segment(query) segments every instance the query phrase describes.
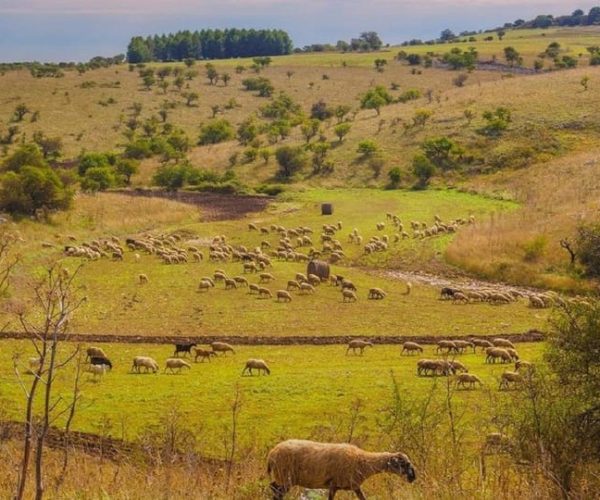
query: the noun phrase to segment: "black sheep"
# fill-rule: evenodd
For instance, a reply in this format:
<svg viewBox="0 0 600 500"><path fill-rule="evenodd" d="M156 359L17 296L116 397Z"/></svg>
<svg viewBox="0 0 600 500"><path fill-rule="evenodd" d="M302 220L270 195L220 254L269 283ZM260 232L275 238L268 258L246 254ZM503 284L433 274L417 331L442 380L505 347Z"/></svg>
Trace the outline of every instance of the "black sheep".
<svg viewBox="0 0 600 500"><path fill-rule="evenodd" d="M93 365L106 365L108 366L111 371L112 369L112 364L110 360L108 358L100 356L92 356L90 359L90 364Z"/></svg>
<svg viewBox="0 0 600 500"><path fill-rule="evenodd" d="M196 343L192 343L188 344L175 344L175 347L174 356L178 357L179 353L183 352L184 353L191 354L191 349L197 345Z"/></svg>

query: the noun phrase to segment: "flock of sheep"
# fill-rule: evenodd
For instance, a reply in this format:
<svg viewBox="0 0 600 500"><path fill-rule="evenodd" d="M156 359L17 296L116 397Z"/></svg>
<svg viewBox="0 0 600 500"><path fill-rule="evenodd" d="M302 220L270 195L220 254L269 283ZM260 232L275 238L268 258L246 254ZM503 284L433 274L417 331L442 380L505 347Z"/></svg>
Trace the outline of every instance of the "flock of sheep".
<svg viewBox="0 0 600 500"><path fill-rule="evenodd" d="M455 359L456 356L463 354L471 348L475 354L478 348L485 354L485 364L492 364L498 363L505 364L515 363L515 371L506 371L501 374L499 389L504 390L512 386L517 386L523 382L523 371L529 374L533 368L533 363L521 360L517 351L511 341L501 338L496 338L491 341L479 338L472 338L464 340L439 340L436 346L435 353L445 356L440 359L420 359L417 363L417 376L456 376L456 388L475 388L476 383L482 387L483 383L480 378L469 372L468 368L461 362ZM363 355L365 348L373 346L372 342L361 340L352 340L347 347L346 354L352 353ZM423 354L425 348L416 342L408 341L402 345L401 355Z"/></svg>

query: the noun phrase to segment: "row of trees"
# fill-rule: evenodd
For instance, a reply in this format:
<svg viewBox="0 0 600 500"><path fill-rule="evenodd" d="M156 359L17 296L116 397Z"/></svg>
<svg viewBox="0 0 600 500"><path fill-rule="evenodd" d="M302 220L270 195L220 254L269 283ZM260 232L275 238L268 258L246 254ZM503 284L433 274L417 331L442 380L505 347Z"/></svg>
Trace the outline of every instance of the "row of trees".
<svg viewBox="0 0 600 500"><path fill-rule="evenodd" d="M555 16L548 14L541 14L528 21L519 19L512 23L507 23L503 26L506 28L547 28L553 26L583 26L600 24L600 7L596 6L591 8L587 14L581 9L577 9L570 15Z"/></svg>
<svg viewBox="0 0 600 500"><path fill-rule="evenodd" d="M291 53L293 46L292 41L287 32L275 29L256 30L252 29L233 29L220 30L182 31L172 34L164 34L145 37L137 36L132 38L127 48L127 60L131 63L136 63L154 61L179 61L187 59L214 59L261 56L283 55Z"/></svg>

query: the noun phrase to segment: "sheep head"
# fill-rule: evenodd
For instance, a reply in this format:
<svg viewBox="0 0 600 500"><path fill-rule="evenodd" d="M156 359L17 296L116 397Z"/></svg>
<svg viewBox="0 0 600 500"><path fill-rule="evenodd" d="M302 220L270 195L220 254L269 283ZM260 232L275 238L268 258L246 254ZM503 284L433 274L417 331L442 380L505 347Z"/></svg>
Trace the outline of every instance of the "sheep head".
<svg viewBox="0 0 600 500"><path fill-rule="evenodd" d="M389 459L386 465L388 471L400 475L405 474L408 482L413 482L416 478L416 474L414 468L407 455L403 453L396 453Z"/></svg>

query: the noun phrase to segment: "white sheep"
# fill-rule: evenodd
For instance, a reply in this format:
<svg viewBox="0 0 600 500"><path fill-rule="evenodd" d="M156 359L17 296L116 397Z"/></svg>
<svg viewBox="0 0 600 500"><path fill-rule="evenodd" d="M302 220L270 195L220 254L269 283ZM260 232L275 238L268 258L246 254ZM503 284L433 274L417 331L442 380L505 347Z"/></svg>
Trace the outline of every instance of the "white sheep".
<svg viewBox="0 0 600 500"><path fill-rule="evenodd" d="M357 301L357 297L354 291L353 291L349 289L344 289L342 290L343 302L345 302L349 301L356 302Z"/></svg>
<svg viewBox="0 0 600 500"><path fill-rule="evenodd" d="M366 347L371 347L373 346L372 342L368 341L360 340L351 340L349 343L347 348L346 355L348 355L349 351L352 350L353 354L356 354L356 349L360 349L360 355L362 356Z"/></svg>
<svg viewBox="0 0 600 500"><path fill-rule="evenodd" d="M144 368L146 373L150 371L153 373L157 373L159 369L158 363L154 359L150 357L144 356L136 356L133 360L132 369L130 371L140 373L140 369Z"/></svg>
<svg viewBox="0 0 600 500"><path fill-rule="evenodd" d="M499 386L499 390L504 390L508 389L511 384L517 384L522 383L523 379L522 375L516 372L507 371L501 374L501 380Z"/></svg>
<svg viewBox="0 0 600 500"><path fill-rule="evenodd" d="M100 379L105 375L107 367L108 366L103 364L101 365L88 365L86 368L86 372L88 372L92 374L94 379L96 380Z"/></svg>
<svg viewBox="0 0 600 500"><path fill-rule="evenodd" d="M262 372L265 375L270 375L271 372L267 364L264 360L260 359L249 359L246 363L244 368L242 371L242 376L244 376L246 372L252 377L252 370L254 369L258 370L259 374Z"/></svg>
<svg viewBox="0 0 600 500"><path fill-rule="evenodd" d="M234 348L229 344L228 343L215 341L210 344L212 349L215 353L223 353L225 356L227 352L231 352L235 354Z"/></svg>
<svg viewBox="0 0 600 500"><path fill-rule="evenodd" d="M181 370L183 368L191 369L191 365L187 362L180 358L167 358L165 368L163 372L164 374L169 369L174 374L176 369L178 374Z"/></svg>
<svg viewBox="0 0 600 500"><path fill-rule="evenodd" d="M457 388L460 387L465 388L468 383L470 388L474 388L475 384L483 385L481 381L476 375L468 373L461 373L456 376L456 384Z"/></svg>
<svg viewBox="0 0 600 500"><path fill-rule="evenodd" d="M267 460L268 464L267 469L272 481L270 487L275 499L281 500L294 485L312 489L329 489L329 499L333 499L337 491L342 490L352 491L361 499L366 499L360 485L372 475L385 472L405 476L410 483L416 479L415 471L407 455L403 453L382 453L368 452L350 444L322 443L304 440L288 440L278 444L269 452Z"/></svg>
<svg viewBox="0 0 600 500"><path fill-rule="evenodd" d="M288 291L284 290L278 290L276 293L277 298L277 302L283 301L284 302L290 302L292 301L292 297L290 293Z"/></svg>
<svg viewBox="0 0 600 500"><path fill-rule="evenodd" d="M406 352L409 354L416 352L423 352L423 347L417 343L410 341L406 341L408 342L404 342L401 354L405 354L403 353Z"/></svg>

